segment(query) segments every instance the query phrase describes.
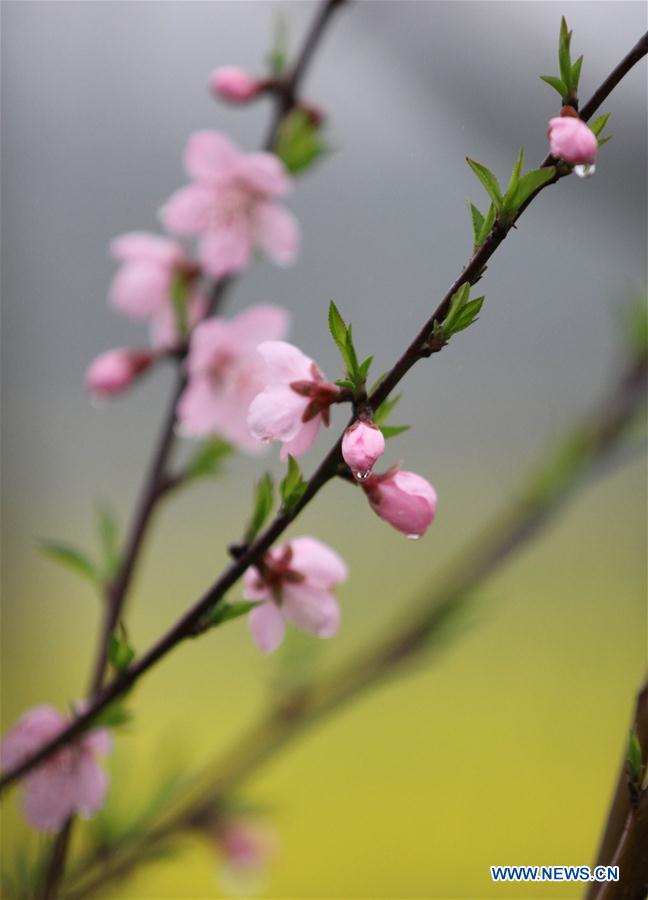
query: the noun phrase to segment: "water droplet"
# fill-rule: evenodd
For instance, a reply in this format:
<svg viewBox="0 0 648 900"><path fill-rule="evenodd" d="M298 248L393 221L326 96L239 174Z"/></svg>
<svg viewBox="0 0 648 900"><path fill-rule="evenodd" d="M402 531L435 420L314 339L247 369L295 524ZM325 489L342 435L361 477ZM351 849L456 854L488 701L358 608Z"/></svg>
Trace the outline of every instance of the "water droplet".
<svg viewBox="0 0 648 900"><path fill-rule="evenodd" d="M410 540L415 541L420 539L422 535L418 534L408 534L407 537Z"/></svg>
<svg viewBox="0 0 648 900"><path fill-rule="evenodd" d="M580 178L586 178L590 177L595 174L596 168L594 164L579 164L574 167L574 173Z"/></svg>
<svg viewBox="0 0 648 900"><path fill-rule="evenodd" d="M368 470L364 471L356 471L355 476L358 480L363 481L367 479L371 473L371 470Z"/></svg>

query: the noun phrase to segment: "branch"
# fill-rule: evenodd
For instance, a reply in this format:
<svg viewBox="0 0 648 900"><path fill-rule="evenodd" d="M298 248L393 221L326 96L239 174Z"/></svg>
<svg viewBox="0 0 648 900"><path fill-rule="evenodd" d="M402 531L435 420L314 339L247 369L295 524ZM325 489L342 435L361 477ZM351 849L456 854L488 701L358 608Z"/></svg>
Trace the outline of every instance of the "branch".
<svg viewBox="0 0 648 900"><path fill-rule="evenodd" d="M341 461L341 437L325 458L310 480L299 502L289 511L282 510L264 532L235 560L228 566L216 581L144 655L102 689L94 703L55 738L46 744L24 762L5 773L0 780L0 792L85 730L102 710L119 697L124 695L148 670L186 638L192 636L202 617L216 605L251 565L255 565L301 511L328 481L336 475ZM425 347L435 322L442 322L447 314L451 298L462 284L476 281L482 273L485 265L505 238L508 232L496 223L485 242L473 256L446 294L424 326L369 399L374 409L383 401L417 361L429 355ZM604 88L609 83L616 84L648 50L648 33L629 53L598 90L599 101L591 100L585 105L589 115L593 114L612 88ZM562 175L557 173L555 178L547 183L532 195L517 215L515 222L532 200L549 184L555 183Z"/></svg>
<svg viewBox="0 0 648 900"><path fill-rule="evenodd" d="M396 626L388 628L383 638L323 680L293 689L221 760L205 772L190 795L175 811L159 817L157 824L135 844L123 849L118 844L111 857L98 860L99 872L91 872L96 866L91 859L79 872L70 895L84 898L114 878L126 875L146 858L146 851L214 814L251 774L315 722L433 650L443 646L444 629L467 604L476 588L506 563L508 559L530 542L557 512L569 493L616 449L642 405L648 370L648 359L644 356L633 365L592 415L575 428L550 456L538 473L534 471L515 502L496 517L457 557L445 575L433 580L442 586L411 604L403 622L402 613Z"/></svg>

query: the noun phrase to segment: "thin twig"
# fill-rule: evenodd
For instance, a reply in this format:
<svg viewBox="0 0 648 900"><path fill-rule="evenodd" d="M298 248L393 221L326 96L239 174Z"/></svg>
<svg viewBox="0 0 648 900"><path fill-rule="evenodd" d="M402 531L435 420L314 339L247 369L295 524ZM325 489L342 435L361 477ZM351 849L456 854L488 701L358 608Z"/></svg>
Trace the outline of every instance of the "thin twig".
<svg viewBox="0 0 648 900"><path fill-rule="evenodd" d="M336 475L341 457L341 437L325 458L309 481L302 497L290 511L282 510L268 527L242 555L231 563L214 583L151 648L105 687L92 705L55 738L42 747L30 757L4 774L0 780L0 791L5 790L8 786L86 729L97 715L116 699L125 694L139 678L186 638L192 635L196 625L224 596L250 566L258 562L270 547L326 483ZM425 355L424 348L435 321L442 323L447 313L451 297L462 284L478 278L487 262L508 234L497 224L486 241L474 255L442 300L424 327L370 397L371 405L375 408L384 400L412 366ZM632 67L648 50L648 33L627 55L596 92L604 99L610 93L605 87L609 81L614 86ZM520 211L515 221L542 189L559 179L558 175L534 194ZM591 116L597 106L591 99L586 106Z"/></svg>

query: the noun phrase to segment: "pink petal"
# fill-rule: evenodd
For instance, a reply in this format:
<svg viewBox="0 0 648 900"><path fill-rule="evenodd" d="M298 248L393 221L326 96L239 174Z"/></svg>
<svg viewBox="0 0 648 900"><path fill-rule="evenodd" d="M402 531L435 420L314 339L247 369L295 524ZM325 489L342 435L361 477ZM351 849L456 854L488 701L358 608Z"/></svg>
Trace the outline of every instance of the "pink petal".
<svg viewBox="0 0 648 900"><path fill-rule="evenodd" d="M205 130L197 132L191 135L186 146L184 156L184 164L187 174L196 181L211 181L230 178L236 172L241 158L241 154L234 144L226 137L218 132Z"/></svg>
<svg viewBox="0 0 648 900"><path fill-rule="evenodd" d="M253 638L258 647L262 652L267 653L274 651L282 642L285 634L285 624L281 613L273 602L267 602L252 610L248 618L250 630Z"/></svg>
<svg viewBox="0 0 648 900"><path fill-rule="evenodd" d="M256 207L253 214L253 218L256 243L279 265L291 265L297 257L299 242L299 225L293 214L283 206L270 203L263 203Z"/></svg>
<svg viewBox="0 0 648 900"><path fill-rule="evenodd" d="M237 273L246 267L250 259L251 247L251 238L249 228L244 218L240 217L229 224L206 232L201 239L199 250L200 261L207 272L215 278L219 278L225 275Z"/></svg>
<svg viewBox="0 0 648 900"><path fill-rule="evenodd" d="M259 440L268 441L274 440L289 441L295 437L303 426L302 419L303 412L309 400L300 396L286 385L277 385L268 388L256 396L250 405L247 420L251 434Z"/></svg>
<svg viewBox="0 0 648 900"><path fill-rule="evenodd" d="M108 786L108 778L105 772L94 760L91 754L82 752L74 773L74 790L75 796L74 807L81 816L89 818L101 809L105 800Z"/></svg>
<svg viewBox="0 0 648 900"><path fill-rule="evenodd" d="M0 763L3 769L12 768L25 759L65 728L66 720L55 708L44 705L28 710L7 733L0 746Z"/></svg>
<svg viewBox="0 0 648 900"><path fill-rule="evenodd" d="M272 598L269 588L262 579L256 567L250 566L245 572L243 576L243 595L246 600L254 601L257 600L271 600Z"/></svg>
<svg viewBox="0 0 648 900"><path fill-rule="evenodd" d="M268 382L284 383L288 384L293 381L314 379L312 370L313 360L300 351L296 346L284 341L265 341L256 348L263 358L267 368L267 378Z"/></svg>
<svg viewBox="0 0 648 900"><path fill-rule="evenodd" d="M180 398L178 406L178 416L182 427L188 434L200 437L214 432L219 418L219 399L208 379L200 376L193 376Z"/></svg>
<svg viewBox="0 0 648 900"><path fill-rule="evenodd" d="M26 817L34 828L49 832L58 831L71 813L75 811L75 783L66 769L59 769L55 761L52 764L40 767L28 776L25 781L25 792L23 808Z"/></svg>
<svg viewBox="0 0 648 900"><path fill-rule="evenodd" d="M104 756L109 754L112 749L112 737L109 729L96 729L87 733L82 742L83 749L99 756Z"/></svg>
<svg viewBox="0 0 648 900"><path fill-rule="evenodd" d="M203 232L209 227L212 207L214 200L214 193L212 189L201 184L191 184L174 192L160 211L160 216L165 228L172 233L191 235Z"/></svg>
<svg viewBox="0 0 648 900"><path fill-rule="evenodd" d="M187 263L188 259L181 246L175 242L163 237L145 232L129 232L115 238L110 245L110 251L112 256L122 261L147 262L170 268Z"/></svg>
<svg viewBox="0 0 648 900"><path fill-rule="evenodd" d="M282 610L287 620L291 622L302 630L322 638L332 637L338 630L340 619L340 612L336 599L329 591L312 586L305 581L304 583L284 586L282 596Z"/></svg>
<svg viewBox="0 0 648 900"><path fill-rule="evenodd" d="M317 438L322 420L321 416L317 415L312 419L305 423L301 422L301 427L295 436L291 439L284 442L280 452L280 457L282 461L287 461L289 455L298 458L309 450Z"/></svg>
<svg viewBox="0 0 648 900"><path fill-rule="evenodd" d="M237 342L239 347L248 350L254 350L263 341L277 340L283 337L289 329L290 319L289 313L283 308L268 304L261 304L250 307L232 319L230 323L231 337Z"/></svg>
<svg viewBox="0 0 648 900"><path fill-rule="evenodd" d="M109 300L116 309L134 319L145 319L169 304L170 272L158 265L146 262L142 263L128 263L121 268L114 278L109 290Z"/></svg>
<svg viewBox="0 0 648 900"><path fill-rule="evenodd" d="M259 152L245 155L240 157L237 170L238 179L254 191L270 198L281 196L285 194L291 189L292 183L283 163L275 155L265 152Z"/></svg>
<svg viewBox="0 0 648 900"><path fill-rule="evenodd" d="M303 536L289 541L292 551L291 568L303 574L308 584L321 588L329 589L347 579L348 575L347 566L338 554L329 547L311 536Z"/></svg>

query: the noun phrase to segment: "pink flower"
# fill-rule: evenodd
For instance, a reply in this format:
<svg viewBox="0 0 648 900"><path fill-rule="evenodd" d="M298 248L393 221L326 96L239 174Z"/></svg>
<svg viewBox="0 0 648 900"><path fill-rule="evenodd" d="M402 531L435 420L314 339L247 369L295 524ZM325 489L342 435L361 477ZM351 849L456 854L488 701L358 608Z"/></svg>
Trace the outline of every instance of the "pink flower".
<svg viewBox="0 0 648 900"><path fill-rule="evenodd" d="M254 98L263 87L263 82L254 78L241 68L233 67L222 67L213 71L209 77L209 85L213 93L228 101L235 103L242 103Z"/></svg>
<svg viewBox="0 0 648 900"><path fill-rule="evenodd" d="M384 520L409 537L415 539L422 536L434 519L436 510L437 496L433 486L424 478L414 473L393 468L382 474L370 476L361 484L374 511Z"/></svg>
<svg viewBox="0 0 648 900"><path fill-rule="evenodd" d="M550 151L553 156L573 165L591 165L595 162L598 145L597 137L587 125L577 116L567 115L553 118L549 122L549 128L548 135L550 143Z"/></svg>
<svg viewBox="0 0 648 900"><path fill-rule="evenodd" d="M282 337L288 329L288 314L282 309L269 305L256 305L230 320L219 317L200 323L193 333L187 362L189 382L179 401L178 412L181 424L188 435L199 436L218 433L241 449L250 452L259 452L262 448L258 440L252 437L247 426L247 412L253 399L263 387L264 362L255 349L264 340Z"/></svg>
<svg viewBox="0 0 648 900"><path fill-rule="evenodd" d="M258 351L266 363L264 388L251 403L248 416L248 423L251 433L258 439L264 441L278 440L282 442L281 460L286 460L289 454L295 457L302 455L311 447L318 433L321 423L329 425L330 413L329 407L338 398L340 391L335 385L327 381L316 363L291 344L281 341L267 341L258 346Z"/></svg>
<svg viewBox="0 0 648 900"><path fill-rule="evenodd" d="M183 278L188 289L187 318L190 328L206 314L206 302L204 296L190 287L199 275L199 269L185 253L180 245L166 238L142 232L132 232L120 236L111 243L111 254L123 263L112 282L109 293L110 302L116 309L135 320L146 320L150 322L152 344L157 347L172 347L178 343L179 337L171 294L174 278Z"/></svg>
<svg viewBox="0 0 648 900"><path fill-rule="evenodd" d="M90 365L86 371L85 379L87 388L94 394L101 397L116 395L124 392L130 387L139 375L149 368L155 358L154 354L147 351L141 351L121 348L107 351L99 355Z"/></svg>
<svg viewBox="0 0 648 900"><path fill-rule="evenodd" d="M345 461L355 476L361 480L368 476L379 457L385 452L385 439L379 428L370 422L358 419L345 431L342 441L342 454Z"/></svg>
<svg viewBox="0 0 648 900"><path fill-rule="evenodd" d="M161 212L164 225L170 232L183 235L200 235L199 254L203 268L216 278L241 271L247 266L253 249L260 248L282 266L292 263L296 257L298 244L298 225L291 213L273 201L289 192L291 181L281 161L270 153L243 154L224 136L214 131L201 131L191 135L185 151L184 164L192 183L173 194Z"/></svg>
<svg viewBox="0 0 648 900"><path fill-rule="evenodd" d="M302 630L322 638L332 637L337 631L341 614L332 589L347 578L347 569L343 561L333 550L314 538L305 536L293 540L268 552L260 568L249 568L244 575L243 589L245 598L260 603L249 615L249 625L256 644L264 652L271 652L281 644L285 631L285 623L290 622Z"/></svg>
<svg viewBox="0 0 648 900"><path fill-rule="evenodd" d="M239 818L234 820L229 820L219 827L216 832L216 840L219 848L228 863L237 870L258 870L263 868L274 854L276 847L274 835L269 829L254 821L246 819Z"/></svg>
<svg viewBox="0 0 648 900"><path fill-rule="evenodd" d="M103 805L109 781L103 769L97 764L96 757L110 752L110 735L106 729L96 729L86 733L77 741L62 748L26 775L24 781L25 789L24 810L26 818L35 829L51 832L58 831L72 812L87 818L93 816ZM68 724L64 716L52 707L42 706L29 710L5 736L0 747L0 761L3 769L13 768L29 757L43 745L58 735Z"/></svg>

